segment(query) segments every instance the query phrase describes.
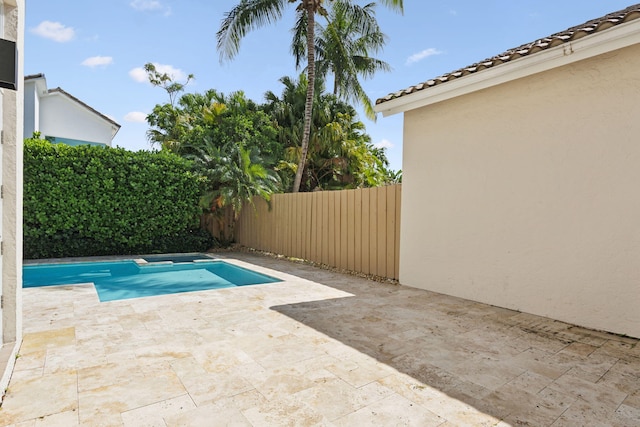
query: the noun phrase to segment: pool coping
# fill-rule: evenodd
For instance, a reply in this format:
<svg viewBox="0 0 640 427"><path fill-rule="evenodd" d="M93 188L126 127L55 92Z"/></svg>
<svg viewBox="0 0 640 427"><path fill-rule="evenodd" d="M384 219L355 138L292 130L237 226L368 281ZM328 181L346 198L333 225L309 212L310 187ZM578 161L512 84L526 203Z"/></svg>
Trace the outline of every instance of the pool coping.
<svg viewBox="0 0 640 427"><path fill-rule="evenodd" d="M160 255L165 256L206 256L214 260L222 260L222 257L210 253L202 252L190 252L186 253L146 254L124 255L111 255L99 256L77 257L52 258L40 259L23 260L23 265L56 264L82 262L98 262L121 261L126 261L130 260L135 262L139 265L150 264L173 263L170 261L154 262L150 263L143 258L145 257L156 256ZM201 262L211 262L208 260L199 260ZM197 262L198 260L195 260L191 262Z"/></svg>

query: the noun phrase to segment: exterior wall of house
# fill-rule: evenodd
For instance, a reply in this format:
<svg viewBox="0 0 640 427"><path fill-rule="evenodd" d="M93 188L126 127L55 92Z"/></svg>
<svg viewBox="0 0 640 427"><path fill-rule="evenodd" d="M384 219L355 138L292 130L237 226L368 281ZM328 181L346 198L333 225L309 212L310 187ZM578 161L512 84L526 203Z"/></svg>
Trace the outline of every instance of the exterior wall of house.
<svg viewBox="0 0 640 427"><path fill-rule="evenodd" d="M405 113L401 242L400 247L400 280L402 284L540 315L591 328L640 337L640 101L640 44Z"/></svg>
<svg viewBox="0 0 640 427"><path fill-rule="evenodd" d="M112 127L98 116L64 95L59 93L52 93L40 99L40 131L43 137L47 136L59 139L69 138L73 140L78 140L103 144L110 146L114 135Z"/></svg>
<svg viewBox="0 0 640 427"><path fill-rule="evenodd" d="M30 138L34 132L40 130L39 123L40 116L39 111L40 106L39 103L39 98L37 92L37 85L35 80L27 80L24 84L24 135L26 138Z"/></svg>
<svg viewBox="0 0 640 427"><path fill-rule="evenodd" d="M23 113L23 84L19 78L18 91L0 89L0 98L2 119L0 123L3 133L3 142L1 146L2 178L2 197L0 201L2 209L2 223L1 230L2 250L0 254L1 270L0 274L3 304L0 309L2 318L2 346L0 350L0 395L4 392L8 383L15 359L15 355L22 340L22 301L21 297L22 275L22 193ZM24 40L24 0L0 0L4 15L3 38L17 42L18 55L17 76L23 76Z"/></svg>

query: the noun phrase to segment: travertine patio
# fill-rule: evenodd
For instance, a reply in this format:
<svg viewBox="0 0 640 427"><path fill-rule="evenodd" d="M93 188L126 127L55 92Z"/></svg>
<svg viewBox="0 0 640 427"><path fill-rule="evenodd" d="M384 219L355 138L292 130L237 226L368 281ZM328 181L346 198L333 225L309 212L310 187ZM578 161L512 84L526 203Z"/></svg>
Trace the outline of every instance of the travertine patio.
<svg viewBox="0 0 640 427"><path fill-rule="evenodd" d="M245 253L224 254L241 265L252 264L256 269L284 279L282 283L100 303L92 285L24 290L24 341L0 415L0 425L32 426L115 425L138 426L397 426L491 426L640 425L640 346L636 340L592 331L543 318L391 284L383 284L291 262Z"/></svg>

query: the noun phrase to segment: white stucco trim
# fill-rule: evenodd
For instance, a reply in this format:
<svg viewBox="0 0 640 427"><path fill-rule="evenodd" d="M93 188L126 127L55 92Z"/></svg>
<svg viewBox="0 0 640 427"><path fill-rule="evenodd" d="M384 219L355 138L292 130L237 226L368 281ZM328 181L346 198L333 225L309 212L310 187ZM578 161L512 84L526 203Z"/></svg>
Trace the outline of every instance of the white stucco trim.
<svg viewBox="0 0 640 427"><path fill-rule="evenodd" d="M570 64L612 51L640 43L640 20L634 20L591 35L509 62L472 74L431 87L376 105L374 109L385 117L391 115L415 109L447 100L552 69Z"/></svg>
<svg viewBox="0 0 640 427"><path fill-rule="evenodd" d="M113 120L109 119L103 114L98 112L87 105L79 101L75 98L67 93L59 90L54 89L52 90L48 90L46 94L42 95L41 98L50 97L50 98L59 97L65 100L76 108L86 111L92 115L101 122L110 127L111 131L111 138L113 139L120 128L120 126L115 124Z"/></svg>

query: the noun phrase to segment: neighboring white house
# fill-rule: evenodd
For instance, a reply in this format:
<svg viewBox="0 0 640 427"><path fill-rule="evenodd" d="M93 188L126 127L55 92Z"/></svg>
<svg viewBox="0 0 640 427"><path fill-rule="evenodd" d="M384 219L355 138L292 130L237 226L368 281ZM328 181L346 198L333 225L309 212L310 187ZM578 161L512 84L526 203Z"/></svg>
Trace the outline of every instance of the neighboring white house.
<svg viewBox="0 0 640 427"><path fill-rule="evenodd" d="M375 110L386 115L404 112L403 173L399 279L402 284L531 313L595 329L640 337L640 4L636 5L516 48L464 68L378 99Z"/></svg>
<svg viewBox="0 0 640 427"><path fill-rule="evenodd" d="M70 145L79 145L86 144L111 146L112 141L120 128L119 124L58 87L54 89L48 89L44 74L28 75L24 79L24 137L31 137L34 132L40 132L41 137L55 143L61 142Z"/></svg>
<svg viewBox="0 0 640 427"><path fill-rule="evenodd" d="M22 79L17 76L23 76L24 38L24 22L25 4L24 0L0 0L0 128L2 140L0 144L0 210L2 217L0 228L0 328L1 335L0 360L0 396L4 394L14 365L16 353L22 341L22 301L21 297L22 277L22 198L23 108L23 94Z"/></svg>

